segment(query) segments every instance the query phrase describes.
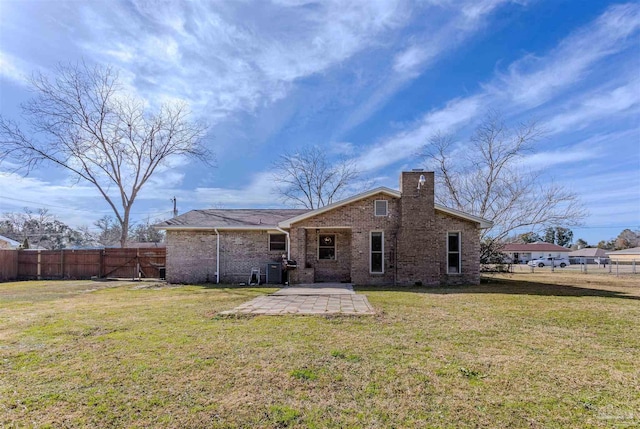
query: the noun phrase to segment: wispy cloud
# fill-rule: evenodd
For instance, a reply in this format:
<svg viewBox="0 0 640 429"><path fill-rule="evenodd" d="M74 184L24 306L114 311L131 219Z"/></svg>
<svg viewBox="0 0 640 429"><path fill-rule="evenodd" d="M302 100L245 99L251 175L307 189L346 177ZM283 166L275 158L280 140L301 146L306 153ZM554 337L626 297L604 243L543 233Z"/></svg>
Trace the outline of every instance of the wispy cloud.
<svg viewBox="0 0 640 429"><path fill-rule="evenodd" d="M28 82L28 77L31 70L29 67L28 63L14 56L10 55L5 52L0 51L0 76L20 85L26 85Z"/></svg>
<svg viewBox="0 0 640 429"><path fill-rule="evenodd" d="M448 133L465 124L479 113L482 102L481 97L470 97L452 101L444 108L428 113L409 129L377 143L356 159L357 165L364 171L374 171L402 160L410 156L415 156L419 149L426 144L429 137L436 132Z"/></svg>
<svg viewBox="0 0 640 429"><path fill-rule="evenodd" d="M637 34L640 29L640 5L628 4L609 8L606 12L592 23L570 35L546 56L533 58L529 56L515 62L510 66L508 75L499 74L477 94L447 103L445 107L432 111L406 129L367 148L366 152L357 158L359 165L368 170L382 168L414 156L417 150L427 142L428 137L436 131L451 132L484 114L488 108L496 107L515 116L530 109L532 104L539 104L546 100L559 95L589 73L589 67L609 56L622 51L633 42L632 36ZM637 85L636 81L616 89L608 96L594 96L590 103L587 96L583 97L584 107L549 120L548 126L555 129L598 117L602 118L612 113L606 108L628 109L638 104ZM526 62L531 67L524 67ZM593 44L593 50L588 49Z"/></svg>
<svg viewBox="0 0 640 429"><path fill-rule="evenodd" d="M638 116L640 104L640 79L636 78L630 82L613 88L600 88L571 100L561 108L562 113L556 115L546 122L545 127L551 132L559 132L567 130L574 131L592 125L594 121L610 118L614 116L621 117L626 113Z"/></svg>
<svg viewBox="0 0 640 429"><path fill-rule="evenodd" d="M556 96L562 91L582 80L589 72L593 64L613 54L620 52L637 43L637 38L634 38L640 28L640 4L631 3L611 7L592 23L571 34L549 53L542 57L531 54L511 64L506 73L502 73L493 81L486 86L486 90L510 101L530 108L541 104Z"/></svg>
<svg viewBox="0 0 640 429"><path fill-rule="evenodd" d="M340 138L348 131L362 123L370 117L394 95L412 80L437 63L438 59L444 55L451 52L479 31L484 26L492 12L503 4L513 2L508 0L473 0L461 2L437 1L429 3L434 7L422 12L428 16L446 15L446 19L441 19L444 23L439 26L434 25L432 20L424 20L429 24L420 35L411 37L406 43L404 49L394 55L391 69L378 74L370 95L351 112L349 116L334 134L334 138Z"/></svg>
<svg viewBox="0 0 640 429"><path fill-rule="evenodd" d="M116 4L102 5L109 10L96 9L95 4L83 8L86 37L82 43L86 52L96 52L97 58L124 63L141 77L136 85L152 97L163 94L189 100L194 106L218 117L224 117L238 111L250 111L284 97L293 81L326 71L377 42L378 36L400 25L409 15L410 10L402 2L372 1L352 2L332 1L309 5L303 2L245 3L196 3L170 2L161 7L149 2L134 1L131 8Z"/></svg>

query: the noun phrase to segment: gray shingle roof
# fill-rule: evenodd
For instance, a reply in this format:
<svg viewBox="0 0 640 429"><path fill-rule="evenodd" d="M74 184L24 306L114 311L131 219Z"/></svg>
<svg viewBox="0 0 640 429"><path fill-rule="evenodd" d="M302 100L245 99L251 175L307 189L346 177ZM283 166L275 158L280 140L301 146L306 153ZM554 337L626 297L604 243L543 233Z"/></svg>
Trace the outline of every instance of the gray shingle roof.
<svg viewBox="0 0 640 429"><path fill-rule="evenodd" d="M584 248L574 251L570 252L569 255L571 257L604 257L606 256L606 252L602 249L598 248Z"/></svg>
<svg viewBox="0 0 640 429"><path fill-rule="evenodd" d="M200 228L245 228L249 227L264 228L270 227L275 228L279 222L299 215L310 210L305 209L207 209L203 210L193 210L179 216L153 226L159 229Z"/></svg>

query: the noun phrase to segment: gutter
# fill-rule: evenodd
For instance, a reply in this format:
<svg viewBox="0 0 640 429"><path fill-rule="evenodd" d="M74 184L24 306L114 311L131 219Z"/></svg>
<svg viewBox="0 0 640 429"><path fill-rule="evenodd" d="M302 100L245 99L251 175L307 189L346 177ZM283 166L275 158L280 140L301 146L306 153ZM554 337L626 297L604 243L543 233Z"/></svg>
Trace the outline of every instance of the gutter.
<svg viewBox="0 0 640 429"><path fill-rule="evenodd" d="M280 232L285 234L286 235L287 243L287 259L289 260L291 259L290 250L290 237L289 232L288 232L278 227L275 228Z"/></svg>
<svg viewBox="0 0 640 429"><path fill-rule="evenodd" d="M219 268L220 266L220 235L217 229L218 228L214 228L214 232L215 232L217 236L216 257L216 283L219 284L220 280Z"/></svg>

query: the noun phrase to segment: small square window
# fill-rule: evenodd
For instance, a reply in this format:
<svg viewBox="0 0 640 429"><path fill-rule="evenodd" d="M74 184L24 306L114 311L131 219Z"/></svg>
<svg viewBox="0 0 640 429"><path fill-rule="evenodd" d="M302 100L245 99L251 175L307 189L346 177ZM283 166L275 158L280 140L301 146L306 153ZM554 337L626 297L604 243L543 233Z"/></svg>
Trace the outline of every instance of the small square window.
<svg viewBox="0 0 640 429"><path fill-rule="evenodd" d="M269 234L269 251L279 251L283 252L286 251L286 234Z"/></svg>
<svg viewBox="0 0 640 429"><path fill-rule="evenodd" d="M335 235L321 234L318 237L318 259L329 260L336 260L336 248Z"/></svg>
<svg viewBox="0 0 640 429"><path fill-rule="evenodd" d="M387 216L388 212L388 201L386 200L376 200L374 204L374 208L375 216Z"/></svg>

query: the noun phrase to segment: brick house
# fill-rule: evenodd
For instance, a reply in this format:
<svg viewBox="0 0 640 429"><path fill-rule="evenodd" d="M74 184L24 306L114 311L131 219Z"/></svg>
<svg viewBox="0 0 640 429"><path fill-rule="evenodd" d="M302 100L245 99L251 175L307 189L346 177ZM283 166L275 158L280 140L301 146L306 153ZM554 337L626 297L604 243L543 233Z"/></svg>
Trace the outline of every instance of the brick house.
<svg viewBox="0 0 640 429"><path fill-rule="evenodd" d="M176 283L215 282L248 282L253 268L260 268L262 281L269 280L264 273L275 263L280 263L284 258L297 261L297 268L288 271L290 283L349 282L359 284L479 284L479 230L493 225L489 221L434 203L434 172L410 171L401 174L399 191L380 187L315 210L252 209L238 210L195 210L154 226L166 231L167 257L166 275L168 281Z"/></svg>

